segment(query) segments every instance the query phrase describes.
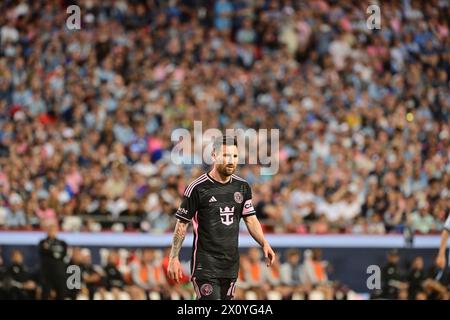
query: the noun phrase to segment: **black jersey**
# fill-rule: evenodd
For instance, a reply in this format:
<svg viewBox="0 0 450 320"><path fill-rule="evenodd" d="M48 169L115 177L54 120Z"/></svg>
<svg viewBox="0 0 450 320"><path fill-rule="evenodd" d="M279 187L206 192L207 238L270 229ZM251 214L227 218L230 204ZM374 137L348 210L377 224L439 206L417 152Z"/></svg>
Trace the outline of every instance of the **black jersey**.
<svg viewBox="0 0 450 320"><path fill-rule="evenodd" d="M44 272L51 276L55 276L55 273L65 276L66 272L66 264L64 260L67 254L67 245L65 241L57 239L53 239L48 237L40 241L38 245L41 262L41 267Z"/></svg>
<svg viewBox="0 0 450 320"><path fill-rule="evenodd" d="M110 290L115 287L121 289L125 286L125 283L122 275L115 265L111 264L107 264L107 265L104 269L105 275L105 277L104 281L108 290Z"/></svg>
<svg viewBox="0 0 450 320"><path fill-rule="evenodd" d="M239 268L239 256L238 247L239 225L240 219L244 216L254 215L255 211L252 204L252 194L249 184L243 179L233 174L228 183L220 183L206 173L195 180L186 188L183 201L176 213L176 217L181 220L193 222L194 231L193 250L191 264L191 272L193 277L200 278L236 278Z"/></svg>

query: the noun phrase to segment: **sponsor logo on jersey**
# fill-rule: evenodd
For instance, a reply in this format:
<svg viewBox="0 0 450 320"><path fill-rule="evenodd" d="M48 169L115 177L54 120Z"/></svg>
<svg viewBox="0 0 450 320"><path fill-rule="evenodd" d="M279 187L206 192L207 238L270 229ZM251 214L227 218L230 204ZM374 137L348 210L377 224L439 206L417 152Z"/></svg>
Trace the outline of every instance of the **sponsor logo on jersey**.
<svg viewBox="0 0 450 320"><path fill-rule="evenodd" d="M213 202L217 202L216 198L213 196L212 196L209 201L210 203Z"/></svg>
<svg viewBox="0 0 450 320"><path fill-rule="evenodd" d="M221 207L220 210L221 222L227 226L232 224L233 222L234 211L235 207L229 208L228 206L223 209Z"/></svg>
<svg viewBox="0 0 450 320"><path fill-rule="evenodd" d="M188 214L188 210L184 208L180 208L182 207L178 208L177 213L177 214L182 215L186 215Z"/></svg>

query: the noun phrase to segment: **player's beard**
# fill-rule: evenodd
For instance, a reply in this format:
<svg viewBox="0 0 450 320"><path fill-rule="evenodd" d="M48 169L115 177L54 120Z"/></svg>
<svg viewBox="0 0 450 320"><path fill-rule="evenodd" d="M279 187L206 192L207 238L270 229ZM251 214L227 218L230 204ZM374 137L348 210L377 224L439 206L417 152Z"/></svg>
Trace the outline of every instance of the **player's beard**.
<svg viewBox="0 0 450 320"><path fill-rule="evenodd" d="M226 177L230 176L235 172L236 168L236 166L234 165L222 165L222 164L217 166L217 170L222 176Z"/></svg>

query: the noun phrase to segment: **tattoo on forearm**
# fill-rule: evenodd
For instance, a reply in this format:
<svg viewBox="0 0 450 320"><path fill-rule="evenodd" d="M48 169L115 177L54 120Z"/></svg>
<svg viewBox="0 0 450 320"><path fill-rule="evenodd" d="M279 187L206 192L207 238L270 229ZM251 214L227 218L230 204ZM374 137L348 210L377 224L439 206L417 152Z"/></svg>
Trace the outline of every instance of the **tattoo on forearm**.
<svg viewBox="0 0 450 320"><path fill-rule="evenodd" d="M172 246L170 256L171 258L175 258L178 257L180 250L186 234L187 224L183 223L182 223L178 221L175 228L175 232L174 233Z"/></svg>

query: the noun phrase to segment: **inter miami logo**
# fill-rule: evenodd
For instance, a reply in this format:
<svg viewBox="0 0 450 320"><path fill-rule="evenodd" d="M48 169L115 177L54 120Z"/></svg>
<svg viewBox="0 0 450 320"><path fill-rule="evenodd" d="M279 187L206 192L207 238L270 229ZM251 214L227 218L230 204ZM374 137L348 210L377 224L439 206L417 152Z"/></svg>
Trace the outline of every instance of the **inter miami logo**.
<svg viewBox="0 0 450 320"><path fill-rule="evenodd" d="M235 192L234 194L234 198L235 202L239 203L239 204L243 202L243 196L241 192Z"/></svg>
<svg viewBox="0 0 450 320"><path fill-rule="evenodd" d="M223 209L221 207L220 210L221 222L227 226L232 224L233 222L234 211L235 207L229 208L228 206Z"/></svg>
<svg viewBox="0 0 450 320"><path fill-rule="evenodd" d="M211 284L207 283L206 283L201 286L200 291L203 296L208 296L212 294L213 290L213 288Z"/></svg>

